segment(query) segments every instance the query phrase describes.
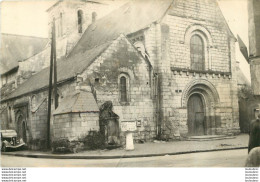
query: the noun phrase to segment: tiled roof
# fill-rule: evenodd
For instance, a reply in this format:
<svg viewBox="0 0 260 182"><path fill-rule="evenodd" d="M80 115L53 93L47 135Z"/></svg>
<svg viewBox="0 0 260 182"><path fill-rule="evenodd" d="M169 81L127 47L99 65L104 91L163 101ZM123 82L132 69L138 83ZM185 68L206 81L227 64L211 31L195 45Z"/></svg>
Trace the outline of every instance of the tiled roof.
<svg viewBox="0 0 260 182"><path fill-rule="evenodd" d="M74 56L68 59L58 61L57 64L57 76L58 80L56 81L60 82L76 76L76 74L83 72L95 59L97 57L107 48L110 43L106 43L106 44L101 45L90 50L86 51L83 53L74 55ZM36 90L43 88L48 86L49 82L49 67L48 67L36 74L31 77L23 83L15 90L5 98L1 99L3 100L16 97Z"/></svg>
<svg viewBox="0 0 260 182"><path fill-rule="evenodd" d="M54 115L60 114L71 113L93 112L99 112L99 109L97 104L92 93L88 92L80 91L82 92L71 94L73 95L66 96L61 102L58 107L54 112Z"/></svg>
<svg viewBox="0 0 260 182"><path fill-rule="evenodd" d="M77 74L85 70L92 62L99 55L105 50L112 41L120 36L120 34L127 34L135 32L148 26L152 23L157 21L162 18L171 4L173 0L132 0L116 10L112 12L106 16L98 20L93 24L89 26L85 32L80 40L67 58L58 62L57 67L58 71L57 72L58 82L71 78ZM46 68L33 76L26 81L21 85L7 97L2 100L13 98L36 90L48 86L49 72L49 68Z"/></svg>
<svg viewBox="0 0 260 182"><path fill-rule="evenodd" d="M25 36L8 34L2 33L0 39L1 37L1 43L0 48L1 46L0 61L0 74L4 74L9 71L18 66L18 61L22 61L38 53L44 49L48 42L48 39L44 38Z"/></svg>
<svg viewBox="0 0 260 182"><path fill-rule="evenodd" d="M78 43L72 51L70 55L73 56L73 54L81 52L103 43L117 38L121 34L127 35L147 27L153 23L161 19L167 11L171 4L173 0L133 0L127 3L119 8L113 11L106 16L98 20L93 24L89 26Z"/></svg>

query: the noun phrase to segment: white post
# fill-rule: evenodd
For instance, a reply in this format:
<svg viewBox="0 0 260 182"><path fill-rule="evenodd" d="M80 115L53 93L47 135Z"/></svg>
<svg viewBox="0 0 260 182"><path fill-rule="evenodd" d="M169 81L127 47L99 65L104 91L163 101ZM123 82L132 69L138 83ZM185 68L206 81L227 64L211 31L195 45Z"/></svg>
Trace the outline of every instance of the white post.
<svg viewBox="0 0 260 182"><path fill-rule="evenodd" d="M133 135L133 133L131 132L126 132L126 150L134 150Z"/></svg>

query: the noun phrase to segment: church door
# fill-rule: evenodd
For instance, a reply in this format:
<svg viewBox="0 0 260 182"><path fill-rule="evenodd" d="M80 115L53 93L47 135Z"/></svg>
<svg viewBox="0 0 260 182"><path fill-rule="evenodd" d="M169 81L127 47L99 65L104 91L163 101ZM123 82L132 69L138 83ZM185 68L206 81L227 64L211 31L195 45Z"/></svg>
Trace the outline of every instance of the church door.
<svg viewBox="0 0 260 182"><path fill-rule="evenodd" d="M22 138L25 143L27 142L26 129L26 125L24 119L24 118L21 114L18 118L17 125L17 133L18 139L21 139Z"/></svg>
<svg viewBox="0 0 260 182"><path fill-rule="evenodd" d="M203 103L202 98L199 94L194 94L189 98L188 103L188 131L190 135L196 135L194 136L204 135L205 133L205 118L204 107Z"/></svg>
<svg viewBox="0 0 260 182"><path fill-rule="evenodd" d="M22 124L22 137L24 142L27 143L27 139L26 130L26 125L24 121Z"/></svg>

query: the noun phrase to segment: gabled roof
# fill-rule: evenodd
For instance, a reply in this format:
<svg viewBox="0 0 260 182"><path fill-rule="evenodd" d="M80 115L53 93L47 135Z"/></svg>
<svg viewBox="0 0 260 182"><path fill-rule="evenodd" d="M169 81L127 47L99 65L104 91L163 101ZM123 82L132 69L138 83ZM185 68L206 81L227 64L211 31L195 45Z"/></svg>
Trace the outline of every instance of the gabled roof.
<svg viewBox="0 0 260 182"><path fill-rule="evenodd" d="M54 115L70 113L78 113L95 112L99 112L99 109L97 104L92 93L88 92L80 91L82 92L72 94L68 96L67 96L63 99L58 107L54 112Z"/></svg>
<svg viewBox="0 0 260 182"><path fill-rule="evenodd" d="M0 74L4 74L18 66L18 61L22 61L40 52L44 49L48 42L47 38L32 37L28 36L16 35L2 33L1 36L1 43L0 48L1 46L0 59Z"/></svg>
<svg viewBox="0 0 260 182"><path fill-rule="evenodd" d="M68 59L58 61L57 64L57 76L58 80L56 81L60 82L73 78L79 73L83 72L110 44L110 42L103 44L90 50L88 50L83 53L74 55L74 56ZM41 71L32 76L18 87L18 88L11 93L5 98L1 99L4 100L20 96L24 94L32 92L46 87L47 89L49 82L49 66Z"/></svg>
<svg viewBox="0 0 260 182"><path fill-rule="evenodd" d="M121 33L125 35L135 32L146 27L162 18L171 4L173 0L133 0L116 10L112 12L108 15L96 21L96 23L91 25L84 33L82 37L70 54L66 59L57 62L57 71L58 83L68 79L73 78L79 73L83 72L111 43L115 39L119 37ZM18 97L25 94L44 88L48 88L49 78L49 66L31 77L10 94L1 100L6 100L12 98Z"/></svg>
<svg viewBox="0 0 260 182"><path fill-rule="evenodd" d="M89 26L82 36L75 48L71 51L71 55L93 48L95 46L99 45L117 38L121 34L127 35L148 27L153 23L161 19L167 11L171 4L172 4L172 0L133 0L127 3L119 8L113 11L106 16L98 20L93 24Z"/></svg>

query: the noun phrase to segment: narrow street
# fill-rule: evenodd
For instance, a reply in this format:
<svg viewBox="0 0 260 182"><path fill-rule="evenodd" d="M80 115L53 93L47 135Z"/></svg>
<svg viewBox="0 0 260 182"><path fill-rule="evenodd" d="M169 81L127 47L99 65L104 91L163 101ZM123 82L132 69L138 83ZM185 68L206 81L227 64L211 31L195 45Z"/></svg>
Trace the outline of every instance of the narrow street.
<svg viewBox="0 0 260 182"><path fill-rule="evenodd" d="M132 158L110 159L87 160L79 159L51 159L34 158L18 157L1 155L1 166L4 167L244 167L245 162L247 155L247 149L242 149L240 150L231 150L215 152L211 152L195 153L179 155L166 156L154 157Z"/></svg>

